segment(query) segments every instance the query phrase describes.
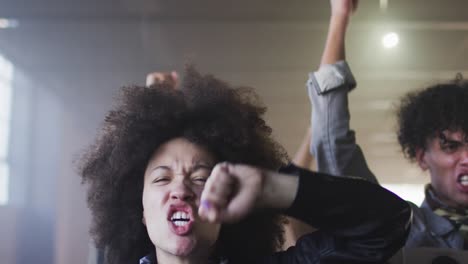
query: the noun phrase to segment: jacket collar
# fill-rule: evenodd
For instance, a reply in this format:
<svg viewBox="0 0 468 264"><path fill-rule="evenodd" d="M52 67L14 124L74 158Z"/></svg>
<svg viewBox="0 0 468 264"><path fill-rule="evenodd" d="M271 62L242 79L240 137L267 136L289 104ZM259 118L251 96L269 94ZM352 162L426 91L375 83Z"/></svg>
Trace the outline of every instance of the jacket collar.
<svg viewBox="0 0 468 264"><path fill-rule="evenodd" d="M157 261L155 252L153 252L145 256L139 260L139 264L157 264ZM228 264L228 261L225 259L223 259L218 262L220 264ZM209 262L211 263L213 264L213 262Z"/></svg>
<svg viewBox="0 0 468 264"><path fill-rule="evenodd" d="M156 255L155 257L155 252L153 252L140 259L139 264L157 264Z"/></svg>
<svg viewBox="0 0 468 264"><path fill-rule="evenodd" d="M434 235L440 236L444 236L454 231L456 231L456 227L447 219L434 213L430 207L426 199L425 199L420 207L422 210L425 216L429 230L434 233Z"/></svg>

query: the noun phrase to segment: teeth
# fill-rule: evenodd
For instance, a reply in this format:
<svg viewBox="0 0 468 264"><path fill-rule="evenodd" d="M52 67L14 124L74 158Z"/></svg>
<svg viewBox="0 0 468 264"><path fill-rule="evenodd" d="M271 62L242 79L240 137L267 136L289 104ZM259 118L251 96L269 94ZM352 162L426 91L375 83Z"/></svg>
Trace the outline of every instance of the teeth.
<svg viewBox="0 0 468 264"><path fill-rule="evenodd" d="M462 185L467 186L468 186L468 175L462 175L459 180Z"/></svg>
<svg viewBox="0 0 468 264"><path fill-rule="evenodd" d="M184 212L178 211L176 212L174 212L171 218L172 221L179 222L181 222L177 220L182 220L184 222L188 221L189 219L190 221L190 218L188 214Z"/></svg>
<svg viewBox="0 0 468 264"><path fill-rule="evenodd" d="M177 220L172 222L177 226L184 226L188 224L188 221L181 221Z"/></svg>

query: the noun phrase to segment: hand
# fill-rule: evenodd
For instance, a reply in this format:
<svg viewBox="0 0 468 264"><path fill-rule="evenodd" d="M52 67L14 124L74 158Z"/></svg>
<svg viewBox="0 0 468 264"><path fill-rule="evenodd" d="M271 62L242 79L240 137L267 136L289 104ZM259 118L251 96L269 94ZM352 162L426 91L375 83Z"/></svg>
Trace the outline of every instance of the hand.
<svg viewBox="0 0 468 264"><path fill-rule="evenodd" d="M332 16L351 16L351 15L357 8L359 0L330 0L332 12Z"/></svg>
<svg viewBox="0 0 468 264"><path fill-rule="evenodd" d="M235 222L243 218L251 212L254 208L258 206L262 195L265 175L261 169L245 165L225 163L220 163L214 167L211 174L206 183L201 196L201 201L199 209L199 214L202 219L211 222Z"/></svg>
<svg viewBox="0 0 468 264"><path fill-rule="evenodd" d="M159 83L168 82L175 90L179 82L179 78L177 72L175 71L171 71L173 72L153 72L148 74L146 78L146 86L150 86Z"/></svg>

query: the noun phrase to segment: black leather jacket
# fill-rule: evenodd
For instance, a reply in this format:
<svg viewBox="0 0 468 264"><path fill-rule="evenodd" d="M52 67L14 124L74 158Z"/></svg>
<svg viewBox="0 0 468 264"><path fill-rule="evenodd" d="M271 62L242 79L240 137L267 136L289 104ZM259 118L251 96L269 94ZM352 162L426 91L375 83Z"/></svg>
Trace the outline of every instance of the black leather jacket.
<svg viewBox="0 0 468 264"><path fill-rule="evenodd" d="M284 213L301 220L319 229L315 232L304 236L297 241L296 246L263 259L257 263L270 264L300 264L369 263L383 263L400 249L404 244L409 232L409 225L411 217L411 209L406 202L394 194L376 184L357 178L339 177L313 172L290 165L279 171L283 173L300 176L299 189L293 205Z"/></svg>

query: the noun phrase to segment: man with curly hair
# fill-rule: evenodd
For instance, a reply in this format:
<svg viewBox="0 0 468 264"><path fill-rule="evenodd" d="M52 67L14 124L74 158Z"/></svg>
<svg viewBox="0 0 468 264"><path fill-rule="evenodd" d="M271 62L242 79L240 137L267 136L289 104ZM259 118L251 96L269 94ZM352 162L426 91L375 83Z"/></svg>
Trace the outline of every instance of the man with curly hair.
<svg viewBox="0 0 468 264"><path fill-rule="evenodd" d="M119 264L138 263L146 264L211 263L309 264L316 263L382 263L402 246L409 230L410 208L405 202L387 190L363 180L335 177L306 170L291 165L285 166L288 160L284 150L271 136L271 129L262 118L265 110L251 88L234 88L210 75L204 76L189 68L179 89L173 89L174 82L163 81L149 87L135 87L125 88L117 106L107 115L101 134L82 159L81 174L84 183L88 185L88 204L92 213L91 233L98 247L105 252L105 263ZM283 252L276 252L283 242L281 214L297 218L320 229L301 238L297 245ZM341 196L334 195L336 188L341 192Z"/></svg>
<svg viewBox="0 0 468 264"><path fill-rule="evenodd" d="M406 157L417 163L422 170L429 172L431 181L425 188L425 202L419 207L411 203L414 215L410 234L405 247L432 247L462 249L468 249L468 82L461 80L456 81L439 84L408 94L402 99L397 113L398 125L398 140ZM377 183L377 179L367 166L363 153L356 143L354 131L349 128L348 93L357 85L345 60L345 34L349 19L358 1L346 0L331 0L332 8L330 27L321 65L318 71L311 75L308 84L309 94L313 108L311 152L316 159L318 171L333 174L358 176Z"/></svg>

